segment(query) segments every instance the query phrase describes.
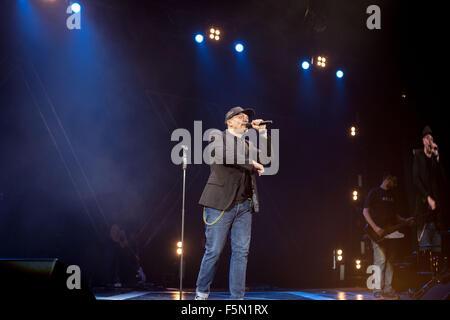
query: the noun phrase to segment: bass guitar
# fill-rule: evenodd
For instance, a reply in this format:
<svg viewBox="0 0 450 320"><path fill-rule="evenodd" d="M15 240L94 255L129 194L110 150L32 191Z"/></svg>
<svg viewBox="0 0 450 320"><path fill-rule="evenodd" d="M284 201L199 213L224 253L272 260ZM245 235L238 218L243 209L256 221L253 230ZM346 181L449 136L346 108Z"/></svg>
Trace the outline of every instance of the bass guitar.
<svg viewBox="0 0 450 320"><path fill-rule="evenodd" d="M363 229L369 238L377 244L382 242L387 239L399 239L404 237L404 235L398 231L403 227L411 225L409 221L405 221L398 224L390 226L383 228L383 233L380 235L368 224L365 225ZM436 214L430 210L430 211L421 215L414 217L414 224L417 218L424 217L430 217Z"/></svg>

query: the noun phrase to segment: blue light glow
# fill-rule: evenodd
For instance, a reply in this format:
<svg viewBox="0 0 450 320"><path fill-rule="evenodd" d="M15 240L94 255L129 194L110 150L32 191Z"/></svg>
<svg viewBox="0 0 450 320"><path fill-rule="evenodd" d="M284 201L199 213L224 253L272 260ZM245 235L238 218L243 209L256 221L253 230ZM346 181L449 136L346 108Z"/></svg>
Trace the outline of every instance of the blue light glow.
<svg viewBox="0 0 450 320"><path fill-rule="evenodd" d="M198 43L202 43L204 40L204 39L203 35L199 34L198 33L195 37L195 41Z"/></svg>
<svg viewBox="0 0 450 320"><path fill-rule="evenodd" d="M301 65L304 70L305 70L309 69L310 65L311 64L307 61L303 61Z"/></svg>
<svg viewBox="0 0 450 320"><path fill-rule="evenodd" d="M72 4L71 7L71 8L74 13L76 13L80 12L81 8L80 4L76 2Z"/></svg>
<svg viewBox="0 0 450 320"><path fill-rule="evenodd" d="M336 72L336 76L339 78L342 78L344 75L343 71L339 70Z"/></svg>
<svg viewBox="0 0 450 320"><path fill-rule="evenodd" d="M235 46L235 50L238 52L242 52L244 49L244 48L243 44L239 43L238 42Z"/></svg>

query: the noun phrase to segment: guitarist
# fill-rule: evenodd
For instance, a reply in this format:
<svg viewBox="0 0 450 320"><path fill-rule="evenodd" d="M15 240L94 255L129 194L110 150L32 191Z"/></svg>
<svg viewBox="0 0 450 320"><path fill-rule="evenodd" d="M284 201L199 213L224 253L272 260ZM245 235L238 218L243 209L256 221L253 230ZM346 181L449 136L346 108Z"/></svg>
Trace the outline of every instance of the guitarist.
<svg viewBox="0 0 450 320"><path fill-rule="evenodd" d="M383 175L382 182L380 186L372 189L369 193L364 204L363 214L367 222L370 226L379 236L383 236L384 232L383 228L393 225L399 222L403 222L409 224L413 224L413 218L404 219L397 214L395 199L392 191L397 185L397 178L389 173ZM374 297L378 300L391 299L398 300L399 297L392 288L393 270L392 260L394 256L393 247L391 241L385 241L378 243L372 240L374 265L377 265L381 271L381 287L374 289Z"/></svg>

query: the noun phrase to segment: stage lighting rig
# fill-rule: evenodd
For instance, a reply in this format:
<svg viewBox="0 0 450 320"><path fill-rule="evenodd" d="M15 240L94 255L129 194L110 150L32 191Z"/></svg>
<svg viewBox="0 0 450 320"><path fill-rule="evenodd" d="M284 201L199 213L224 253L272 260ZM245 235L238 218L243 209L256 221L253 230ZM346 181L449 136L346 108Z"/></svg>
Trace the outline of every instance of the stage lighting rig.
<svg viewBox="0 0 450 320"><path fill-rule="evenodd" d="M345 265L343 257L343 250L341 249L337 249L333 250L333 265L332 269L337 271L339 276L339 280L341 280L341 281L345 279Z"/></svg>
<svg viewBox="0 0 450 320"><path fill-rule="evenodd" d="M318 56L316 60L316 65L319 67L324 68L326 67L326 63L327 61L326 57L320 56Z"/></svg>
<svg viewBox="0 0 450 320"><path fill-rule="evenodd" d="M178 255L181 255L183 252L183 248L182 250L183 244L180 240L178 243L177 241L177 249L176 251Z"/></svg>
<svg viewBox="0 0 450 320"><path fill-rule="evenodd" d="M301 66L304 70L308 70L310 68L310 64L309 62L305 60L305 62L304 60L301 64Z"/></svg>
<svg viewBox="0 0 450 320"><path fill-rule="evenodd" d="M204 38L202 34L197 34L195 37L195 41L198 43L202 43L204 40Z"/></svg>
<svg viewBox="0 0 450 320"><path fill-rule="evenodd" d="M361 260L357 259L355 261L355 268L358 270L362 269L361 268Z"/></svg>
<svg viewBox="0 0 450 320"><path fill-rule="evenodd" d="M343 263L343 250L341 249L337 249L333 250L333 269L337 269L337 265Z"/></svg>
<svg viewBox="0 0 450 320"><path fill-rule="evenodd" d="M216 40L216 41L220 40L221 31L219 29L212 27L211 27L209 31L210 31L209 38L212 40Z"/></svg>
<svg viewBox="0 0 450 320"><path fill-rule="evenodd" d="M235 46L235 51L239 53L244 51L244 45L241 43L237 43Z"/></svg>
<svg viewBox="0 0 450 320"><path fill-rule="evenodd" d="M338 249L336 252L337 256L337 260L341 262L343 259L343 251L342 249Z"/></svg>
<svg viewBox="0 0 450 320"><path fill-rule="evenodd" d="M355 190L353 192L353 200L356 201L358 200L358 192L359 191Z"/></svg>

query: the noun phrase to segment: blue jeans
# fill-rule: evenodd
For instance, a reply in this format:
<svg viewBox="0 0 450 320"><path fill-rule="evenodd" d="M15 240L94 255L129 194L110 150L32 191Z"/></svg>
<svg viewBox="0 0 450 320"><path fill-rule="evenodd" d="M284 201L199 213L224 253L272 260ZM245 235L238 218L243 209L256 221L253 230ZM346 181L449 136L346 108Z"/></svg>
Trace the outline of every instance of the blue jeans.
<svg viewBox="0 0 450 320"><path fill-rule="evenodd" d="M232 299L243 299L245 292L246 272L251 234L251 227L252 217L250 201L248 200L236 205L229 211L225 211L222 217L213 225L206 225L206 229L205 233L206 237L205 251L200 268L196 285L197 286L196 293L206 298L209 294L211 285L215 274L217 263L227 239L228 234L231 228L231 247L232 251L229 275L229 286ZM206 207L205 210L205 218L208 223L214 222L220 215L222 211Z"/></svg>
<svg viewBox="0 0 450 320"><path fill-rule="evenodd" d="M376 243L372 241L374 260L373 264L379 267L381 272L380 277L380 283L381 287L374 289L374 293L380 292L381 293L393 293L392 282L394 270L392 263L393 254L392 245L389 240L385 240L385 242L381 245Z"/></svg>

